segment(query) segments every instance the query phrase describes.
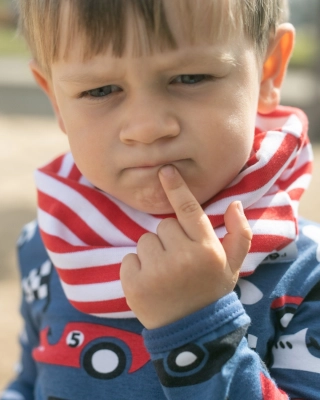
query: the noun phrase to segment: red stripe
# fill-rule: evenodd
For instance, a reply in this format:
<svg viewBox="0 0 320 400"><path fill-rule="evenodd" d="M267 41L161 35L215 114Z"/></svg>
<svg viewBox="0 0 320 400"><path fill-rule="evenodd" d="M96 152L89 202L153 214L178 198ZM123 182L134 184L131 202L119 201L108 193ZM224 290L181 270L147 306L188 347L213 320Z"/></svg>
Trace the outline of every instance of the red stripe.
<svg viewBox="0 0 320 400"><path fill-rule="evenodd" d="M305 191L305 189L295 189L288 191L288 193L291 199L297 201L299 201Z"/></svg>
<svg viewBox="0 0 320 400"><path fill-rule="evenodd" d="M119 312L132 311L127 304L125 297L120 299L92 302L80 302L69 300L72 305L77 309L82 312L90 314L95 314L110 313Z"/></svg>
<svg viewBox="0 0 320 400"><path fill-rule="evenodd" d="M272 251L276 250L280 250L292 242L292 239L289 239L286 237L275 235L253 235L253 238L251 242L250 253L254 253L259 252L269 253Z"/></svg>
<svg viewBox="0 0 320 400"><path fill-rule="evenodd" d="M264 208L249 209L245 210L245 214L248 220L281 220L286 221L290 220L294 221L294 216L292 211L292 207L289 205L285 205L281 206L276 206L272 207Z"/></svg>
<svg viewBox="0 0 320 400"><path fill-rule="evenodd" d="M74 164L68 176L68 178L73 180L77 181L81 178L82 174L81 173L75 164Z"/></svg>
<svg viewBox="0 0 320 400"><path fill-rule="evenodd" d="M260 372L260 380L261 388L263 396L263 400L289 400L289 398L287 394L283 391L281 389L277 388L274 382L263 374L264 373Z"/></svg>
<svg viewBox="0 0 320 400"><path fill-rule="evenodd" d="M110 200L101 192L96 189L91 188L70 180L52 174L51 176L55 179L70 187L79 193L101 212L112 224L122 231L122 233L135 242L137 242L142 235L147 232L146 230L136 223L129 217L114 203Z"/></svg>
<svg viewBox="0 0 320 400"><path fill-rule="evenodd" d="M287 188L299 178L305 174L310 174L311 176L312 170L312 164L313 163L309 162L303 165L298 169L286 180L279 180L277 183L280 189L285 191Z"/></svg>
<svg viewBox="0 0 320 400"><path fill-rule="evenodd" d="M308 120L305 113L300 109L294 107L286 106L279 106L271 113L265 118L270 118L289 117L293 114L297 116L303 126L303 132L306 132L308 124ZM264 118L264 114L260 114L259 113L260 117Z"/></svg>
<svg viewBox="0 0 320 400"><path fill-rule="evenodd" d="M46 247L49 251L56 253L68 253L86 251L98 249L102 249L108 247L112 247L110 246L74 246L60 238L56 236L48 234L42 230L40 229L41 236Z"/></svg>
<svg viewBox="0 0 320 400"><path fill-rule="evenodd" d="M294 304L298 306L303 302L304 298L299 296L290 296L286 295L276 299L272 302L271 307L272 309L276 309L281 308L286 305L290 304Z"/></svg>
<svg viewBox="0 0 320 400"><path fill-rule="evenodd" d="M224 223L224 216L222 215L208 215L208 217L214 229L215 228L222 226Z"/></svg>
<svg viewBox="0 0 320 400"><path fill-rule="evenodd" d="M291 205L284 205L282 206L278 206L265 208L247 209L245 210L245 214L248 220L278 220L289 221L287 220L295 221L295 220ZM221 215L207 215L213 227L216 228L224 224L224 216L220 214Z"/></svg>
<svg viewBox="0 0 320 400"><path fill-rule="evenodd" d="M257 154L261 147L261 145L267 134L267 132L264 132L260 130L256 129L254 141L253 146L252 153L249 159L246 164L248 167L251 166L252 166L258 162Z"/></svg>
<svg viewBox="0 0 320 400"><path fill-rule="evenodd" d="M281 145L276 152L271 158L267 164L258 170L254 171L247 175L239 182L236 185L226 189L216 196L215 196L213 200L216 201L229 197L245 193L251 192L257 190L267 184L273 177L279 173L279 169L284 165L288 158L288 154L292 154L296 146L296 138L291 135L286 135Z"/></svg>
<svg viewBox="0 0 320 400"><path fill-rule="evenodd" d="M101 283L107 282L116 281L120 280L120 264L112 264L114 265L109 265L93 267L73 269L64 269L55 267L62 281L67 284L72 285L79 285Z"/></svg>
<svg viewBox="0 0 320 400"><path fill-rule="evenodd" d="M78 216L73 210L58 200L49 196L42 192L38 190L38 200L39 208L51 215L52 215L60 221L66 226L81 240L88 245L93 244L97 246L110 246L110 244L100 236L91 228L87 225L85 221Z"/></svg>
<svg viewBox="0 0 320 400"><path fill-rule="evenodd" d="M60 169L66 154L63 154L52 161L48 164L38 170L46 173L50 172L57 173Z"/></svg>

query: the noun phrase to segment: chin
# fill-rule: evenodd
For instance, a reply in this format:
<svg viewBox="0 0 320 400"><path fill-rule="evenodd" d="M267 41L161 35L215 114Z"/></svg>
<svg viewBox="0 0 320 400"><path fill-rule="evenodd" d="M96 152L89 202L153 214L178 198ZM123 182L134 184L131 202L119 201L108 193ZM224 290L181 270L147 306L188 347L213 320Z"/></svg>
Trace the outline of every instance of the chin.
<svg viewBox="0 0 320 400"><path fill-rule="evenodd" d="M139 192L135 194L132 198L133 200L130 206L142 212L150 214L171 214L175 212L169 202L167 197L161 187L161 190L147 190L149 191L144 190L142 194L139 190Z"/></svg>

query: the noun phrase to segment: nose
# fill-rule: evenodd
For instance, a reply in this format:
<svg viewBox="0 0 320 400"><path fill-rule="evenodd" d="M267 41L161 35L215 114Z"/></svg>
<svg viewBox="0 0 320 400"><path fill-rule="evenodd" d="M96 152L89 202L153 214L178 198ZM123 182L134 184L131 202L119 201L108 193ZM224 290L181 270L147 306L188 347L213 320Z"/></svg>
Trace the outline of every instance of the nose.
<svg viewBox="0 0 320 400"><path fill-rule="evenodd" d="M123 143L128 144L140 143L149 144L161 139L166 139L173 138L179 135L180 131L180 124L177 116L175 116L173 111L170 107L164 100L146 98L144 99L136 99L130 103L124 112L124 121L121 128L120 135L120 139Z"/></svg>

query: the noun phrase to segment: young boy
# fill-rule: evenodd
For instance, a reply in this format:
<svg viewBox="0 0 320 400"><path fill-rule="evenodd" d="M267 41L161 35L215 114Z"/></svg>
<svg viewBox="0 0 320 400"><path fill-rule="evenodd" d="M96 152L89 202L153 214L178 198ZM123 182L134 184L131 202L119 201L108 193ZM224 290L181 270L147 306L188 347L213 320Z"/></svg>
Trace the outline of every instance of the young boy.
<svg viewBox="0 0 320 400"><path fill-rule="evenodd" d="M62 131L68 136L71 151L35 172L38 195L38 222L27 225L19 241L23 295L22 312L26 328L21 338L22 351L21 368L16 379L2 395L2 399L65 399L222 399L320 399L320 332L318 318L320 310L319 226L297 218L298 201L309 180L312 159L307 137L307 121L303 113L296 109L279 106L280 90L294 42L294 28L283 20L286 7L282 0L249 1L227 0L20 0L21 26L34 58L30 65L37 82L50 98Z"/></svg>

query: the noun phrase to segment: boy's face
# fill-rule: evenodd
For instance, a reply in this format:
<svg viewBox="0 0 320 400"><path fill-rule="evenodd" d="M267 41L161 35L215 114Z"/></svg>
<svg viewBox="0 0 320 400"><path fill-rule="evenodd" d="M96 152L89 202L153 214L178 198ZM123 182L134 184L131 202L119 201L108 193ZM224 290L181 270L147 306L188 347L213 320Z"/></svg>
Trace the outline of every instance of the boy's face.
<svg viewBox="0 0 320 400"><path fill-rule="evenodd" d="M191 45L184 40L183 34L176 26L173 30L178 44L178 49L137 57L133 55L134 39L128 38L126 51L124 57L118 58L109 51L83 63L81 53L81 41L75 42L67 61L60 60L52 65L51 85L76 164L85 177L95 186L136 209L153 214L171 213L172 209L163 191L158 176L159 169L166 164L174 164L201 205L216 194L233 180L246 163L252 147L255 117L257 110L261 73L254 47L241 32L233 34L227 39L220 39L212 42L204 41Z"/></svg>

